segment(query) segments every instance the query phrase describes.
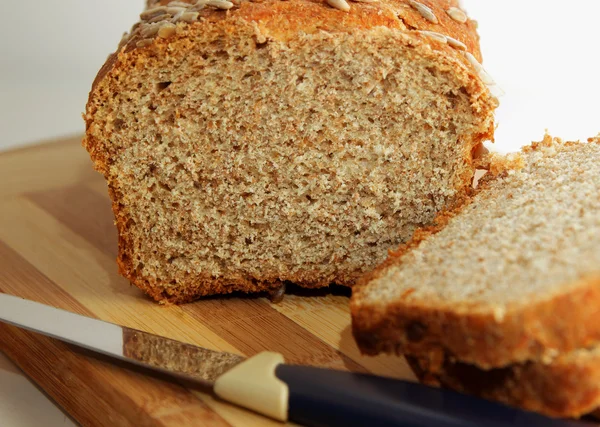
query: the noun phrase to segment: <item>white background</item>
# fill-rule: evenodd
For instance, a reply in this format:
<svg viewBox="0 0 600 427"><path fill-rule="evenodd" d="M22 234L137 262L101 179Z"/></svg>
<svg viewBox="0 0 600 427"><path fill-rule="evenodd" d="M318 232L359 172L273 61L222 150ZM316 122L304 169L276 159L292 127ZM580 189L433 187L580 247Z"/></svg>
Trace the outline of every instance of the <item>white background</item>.
<svg viewBox="0 0 600 427"><path fill-rule="evenodd" d="M540 140L546 128L554 135L570 139L581 139L596 135L600 129L600 1L592 0L464 0L464 4L470 15L479 21L485 66L506 92L497 115L499 126L496 137L496 148L502 151L511 151L533 140ZM54 137L83 132L83 122L81 117L92 80L108 54L114 50L123 32L129 29L142 8L143 0L40 0L18 1L0 0L4 10L0 34L0 150ZM64 425L65 418L0 356L0 426ZM40 416L49 417L42 425Z"/></svg>

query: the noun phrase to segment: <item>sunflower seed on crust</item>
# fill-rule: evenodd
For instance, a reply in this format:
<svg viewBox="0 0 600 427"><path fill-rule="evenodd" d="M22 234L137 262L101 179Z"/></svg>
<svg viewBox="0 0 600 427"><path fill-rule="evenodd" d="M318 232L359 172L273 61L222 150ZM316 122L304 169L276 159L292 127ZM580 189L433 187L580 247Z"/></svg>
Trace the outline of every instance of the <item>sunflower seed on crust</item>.
<svg viewBox="0 0 600 427"><path fill-rule="evenodd" d="M482 67L479 72L479 76L486 85L491 86L496 85L496 83L489 73Z"/></svg>
<svg viewBox="0 0 600 427"><path fill-rule="evenodd" d="M200 1L195 4L195 5L188 9L188 11L192 12L199 11L205 8L206 4L205 2Z"/></svg>
<svg viewBox="0 0 600 427"><path fill-rule="evenodd" d="M489 74L474 56L469 52L463 52L468 60L475 69L478 75L481 79L486 85L495 85L495 81L493 79Z"/></svg>
<svg viewBox="0 0 600 427"><path fill-rule="evenodd" d="M380 1L378 0L352 0L350 1L365 3L374 3Z"/></svg>
<svg viewBox="0 0 600 427"><path fill-rule="evenodd" d="M447 43L454 48L465 51L467 50L467 45L462 42L456 39L446 35Z"/></svg>
<svg viewBox="0 0 600 427"><path fill-rule="evenodd" d="M158 36L162 38L167 38L175 34L176 32L176 26L172 23L166 23L162 25L161 25L159 29L158 30Z"/></svg>
<svg viewBox="0 0 600 427"><path fill-rule="evenodd" d="M145 21L161 15L165 15L167 14L166 7L162 6L152 8L145 11L140 14L140 18Z"/></svg>
<svg viewBox="0 0 600 427"><path fill-rule="evenodd" d="M165 21L168 19L170 19L171 15L167 14L163 14L165 15L159 15L152 18L146 21L148 23L156 23L160 22Z"/></svg>
<svg viewBox="0 0 600 427"><path fill-rule="evenodd" d="M186 13L187 10L186 9L182 9L181 11L175 14L171 20L172 23L176 23L180 20L184 13Z"/></svg>
<svg viewBox="0 0 600 427"><path fill-rule="evenodd" d="M458 22L463 24L467 22L468 21L468 17L464 11L459 8L453 7L452 7L445 11L452 19Z"/></svg>
<svg viewBox="0 0 600 427"><path fill-rule="evenodd" d="M350 10L350 6L347 2L346 0L326 0L327 4L337 9L347 12Z"/></svg>
<svg viewBox="0 0 600 427"><path fill-rule="evenodd" d="M416 32L418 32L418 33L446 44L448 40L447 36L437 32L422 30Z"/></svg>
<svg viewBox="0 0 600 427"><path fill-rule="evenodd" d="M144 38L146 38L151 37L156 35L160 27L160 24L156 23L152 23L154 24L147 24L142 26L140 31L140 35Z"/></svg>
<svg viewBox="0 0 600 427"><path fill-rule="evenodd" d="M196 22L198 20L199 14L198 12L184 12L179 19L179 21L190 23Z"/></svg>
<svg viewBox="0 0 600 427"><path fill-rule="evenodd" d="M489 89L491 94L497 99L505 95L505 93L503 89L499 86L496 84L492 85L488 85L488 89Z"/></svg>
<svg viewBox="0 0 600 427"><path fill-rule="evenodd" d="M168 7L177 7L188 8L192 5L190 4L185 2L179 1L172 1L167 4Z"/></svg>
<svg viewBox="0 0 600 427"><path fill-rule="evenodd" d="M210 0L206 2L206 5L214 7L218 9L227 10L232 8L234 4L229 1L223 0Z"/></svg>
<svg viewBox="0 0 600 427"><path fill-rule="evenodd" d="M409 3L411 7L418 11L423 18L435 24L438 24L439 22L437 18L431 9L427 6L421 3L414 0L409 0Z"/></svg>
<svg viewBox="0 0 600 427"><path fill-rule="evenodd" d="M180 7L168 7L166 12L172 15L175 15L179 13L183 13L188 10L186 9L188 8Z"/></svg>
<svg viewBox="0 0 600 427"><path fill-rule="evenodd" d="M137 47L145 47L150 45L154 41L151 39L144 39L137 41L136 46Z"/></svg>

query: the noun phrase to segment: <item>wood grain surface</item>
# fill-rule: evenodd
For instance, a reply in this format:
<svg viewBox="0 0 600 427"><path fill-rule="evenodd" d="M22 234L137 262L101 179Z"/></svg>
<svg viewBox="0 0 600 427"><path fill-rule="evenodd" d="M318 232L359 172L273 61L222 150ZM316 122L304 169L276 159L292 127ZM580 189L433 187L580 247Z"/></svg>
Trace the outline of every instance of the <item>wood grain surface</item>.
<svg viewBox="0 0 600 427"><path fill-rule="evenodd" d="M105 183L102 177L94 172L87 154L76 137L0 154L0 291L89 316L205 347L249 356L264 350L281 352L288 362L384 375L398 378L415 379L403 359L388 356L371 358L361 356L351 336L348 303L349 291L343 289L309 292L295 289L279 304L272 304L267 298L242 295L202 300L182 306L161 306L151 301L116 273L116 232ZM130 426L267 426L280 424L220 401L209 394L191 390L122 367L66 344L0 323L0 348L49 395L82 425Z"/></svg>

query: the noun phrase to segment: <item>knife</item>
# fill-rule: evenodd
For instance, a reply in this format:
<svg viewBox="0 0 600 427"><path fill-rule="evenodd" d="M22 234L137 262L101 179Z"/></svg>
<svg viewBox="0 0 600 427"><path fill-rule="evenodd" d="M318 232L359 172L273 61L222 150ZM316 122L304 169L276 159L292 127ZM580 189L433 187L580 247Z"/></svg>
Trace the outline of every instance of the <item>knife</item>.
<svg viewBox="0 0 600 427"><path fill-rule="evenodd" d="M280 421L290 421L309 426L353 426L376 425L416 427L434 426L441 427L476 427L524 426L572 427L590 425L579 421L550 419L543 416L446 390L438 389L414 383L376 376L311 367L285 364L283 356L272 352L264 352L248 358L229 353L214 351L84 316L5 294L0 294L0 321L47 336L166 375L175 380L210 389L221 399Z"/></svg>

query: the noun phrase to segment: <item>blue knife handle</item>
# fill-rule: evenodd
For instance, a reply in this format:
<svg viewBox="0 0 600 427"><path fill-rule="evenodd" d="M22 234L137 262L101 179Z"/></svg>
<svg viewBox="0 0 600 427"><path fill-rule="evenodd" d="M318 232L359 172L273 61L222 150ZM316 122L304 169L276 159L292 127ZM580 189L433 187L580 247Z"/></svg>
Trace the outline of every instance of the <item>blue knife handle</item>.
<svg viewBox="0 0 600 427"><path fill-rule="evenodd" d="M502 427L506 426L521 427L579 427L592 425L581 421L553 419L452 391L434 388L419 384L382 377L318 368L281 364L276 369L276 376L289 386L289 420L303 425L317 427L358 426L453 427Z"/></svg>

